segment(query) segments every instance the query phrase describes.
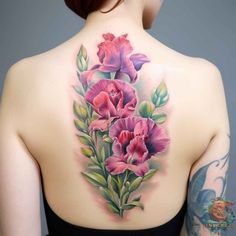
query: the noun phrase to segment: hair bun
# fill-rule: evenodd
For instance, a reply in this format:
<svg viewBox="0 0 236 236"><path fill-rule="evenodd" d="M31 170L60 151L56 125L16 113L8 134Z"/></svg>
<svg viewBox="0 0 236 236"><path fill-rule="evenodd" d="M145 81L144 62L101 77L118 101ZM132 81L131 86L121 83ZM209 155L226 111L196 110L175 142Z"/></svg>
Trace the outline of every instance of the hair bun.
<svg viewBox="0 0 236 236"><path fill-rule="evenodd" d="M86 19L89 14L94 11L98 10L107 0L64 0L66 6L79 16L83 18L84 19ZM119 5L122 0L117 0L116 4L109 10L104 12L103 10L103 13L106 13L111 11Z"/></svg>

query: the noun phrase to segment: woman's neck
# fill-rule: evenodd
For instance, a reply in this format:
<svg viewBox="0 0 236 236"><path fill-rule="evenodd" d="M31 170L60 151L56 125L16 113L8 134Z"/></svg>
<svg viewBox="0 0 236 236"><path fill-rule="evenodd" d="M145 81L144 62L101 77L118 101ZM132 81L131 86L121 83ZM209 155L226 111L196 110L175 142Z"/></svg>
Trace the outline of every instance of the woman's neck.
<svg viewBox="0 0 236 236"><path fill-rule="evenodd" d="M137 5L127 3L123 3L110 12L106 13L103 13L99 11L96 11L89 14L85 23L83 30L91 30L97 32L102 30L104 31L113 29L118 32L130 31L131 30L140 31L144 31L142 18L143 16L143 8L141 4L135 4ZM106 11L110 6L110 5L105 7L100 11Z"/></svg>

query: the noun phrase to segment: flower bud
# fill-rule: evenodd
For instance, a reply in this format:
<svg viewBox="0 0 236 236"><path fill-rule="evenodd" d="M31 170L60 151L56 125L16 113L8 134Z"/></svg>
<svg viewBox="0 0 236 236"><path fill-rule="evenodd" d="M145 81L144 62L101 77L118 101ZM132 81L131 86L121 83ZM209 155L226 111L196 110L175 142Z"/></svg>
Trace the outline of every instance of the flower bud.
<svg viewBox="0 0 236 236"><path fill-rule="evenodd" d="M81 149L82 154L86 156L86 157L90 157L95 154L93 152L89 147L84 148L83 146Z"/></svg>

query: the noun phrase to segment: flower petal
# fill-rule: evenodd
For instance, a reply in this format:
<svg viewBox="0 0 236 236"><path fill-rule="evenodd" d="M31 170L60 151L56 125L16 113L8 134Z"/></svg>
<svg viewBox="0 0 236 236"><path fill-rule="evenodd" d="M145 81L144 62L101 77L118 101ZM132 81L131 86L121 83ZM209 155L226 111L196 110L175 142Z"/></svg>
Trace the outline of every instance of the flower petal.
<svg viewBox="0 0 236 236"><path fill-rule="evenodd" d="M164 128L159 125L155 124L152 120L148 118L149 132L150 133L146 141L146 145L149 151L150 155L153 155L157 153L164 152L167 148L167 147L170 142L170 140Z"/></svg>
<svg viewBox="0 0 236 236"><path fill-rule="evenodd" d="M139 71L144 63L150 62L150 61L146 55L138 53L134 54L130 56L130 60L131 60L136 70Z"/></svg>
<svg viewBox="0 0 236 236"><path fill-rule="evenodd" d="M136 125L135 126L134 131L134 135L137 136L146 136L148 132L148 128L147 121L146 119L141 119L143 120L138 121Z"/></svg>
<svg viewBox="0 0 236 236"><path fill-rule="evenodd" d="M109 118L111 119L99 119L92 121L89 127L92 130L98 130L102 131L102 132L107 130L111 123L114 118Z"/></svg>
<svg viewBox="0 0 236 236"><path fill-rule="evenodd" d="M124 108L117 112L119 112L119 116L123 118L123 117L127 117L131 115L135 110L135 107L137 103L137 99L135 98L134 97L131 101L126 104L125 104Z"/></svg>
<svg viewBox="0 0 236 236"><path fill-rule="evenodd" d="M133 49L131 45L129 40L127 38L128 34L124 34L119 37L114 38L114 40L113 41L117 48L118 48L121 55L121 56L125 56L129 54L133 51Z"/></svg>
<svg viewBox="0 0 236 236"><path fill-rule="evenodd" d="M136 136L138 137L136 137L129 142L131 143L127 146L126 150L127 152L126 159L127 157L127 162L132 164L136 164L137 165L144 162L145 161L148 154L148 150L142 137Z"/></svg>
<svg viewBox="0 0 236 236"><path fill-rule="evenodd" d="M110 156L112 157L108 157L105 161L105 164L107 171L114 175L123 173L128 167L128 165L123 161L123 157L122 157Z"/></svg>
<svg viewBox="0 0 236 236"><path fill-rule="evenodd" d="M98 45L99 49L98 54L99 59L102 64L99 69L100 71L107 72L114 72L118 70L119 70L121 64L120 53L118 49L114 43L110 41L106 41Z"/></svg>
<svg viewBox="0 0 236 236"><path fill-rule="evenodd" d="M113 138L114 141L112 146L112 150L114 154L118 156L122 155L123 151L122 150L122 146L120 142L119 142L117 137Z"/></svg>
<svg viewBox="0 0 236 236"><path fill-rule="evenodd" d="M128 58L123 58L122 63L120 68L120 72L126 73L130 78L130 83L134 83L136 81L137 77L137 73L133 64L131 60L127 57Z"/></svg>
<svg viewBox="0 0 236 236"><path fill-rule="evenodd" d="M109 118L109 117L117 115L116 114L116 109L114 105L110 100L109 95L105 92L103 91L98 94L98 95L94 97L92 105L97 112L103 117Z"/></svg>
<svg viewBox="0 0 236 236"><path fill-rule="evenodd" d="M123 130L127 130L131 132L133 132L135 127L136 123L142 119L143 118L132 116L132 117L130 116L125 118L119 119L112 125L109 131L109 136L113 138L116 137L118 137L121 131Z"/></svg>
<svg viewBox="0 0 236 236"><path fill-rule="evenodd" d="M103 38L106 40L112 41L115 37L114 34L110 33L105 33L107 34L103 34Z"/></svg>
<svg viewBox="0 0 236 236"><path fill-rule="evenodd" d="M102 79L90 87L85 96L85 99L91 104L93 108L102 118L117 117L126 117L130 115L134 112L136 104L137 104L136 93L134 89L127 83L123 81L115 80Z"/></svg>
<svg viewBox="0 0 236 236"><path fill-rule="evenodd" d="M129 164L128 169L134 172L136 175L141 177L145 175L149 170L149 166L147 162L147 161L138 165L133 165Z"/></svg>

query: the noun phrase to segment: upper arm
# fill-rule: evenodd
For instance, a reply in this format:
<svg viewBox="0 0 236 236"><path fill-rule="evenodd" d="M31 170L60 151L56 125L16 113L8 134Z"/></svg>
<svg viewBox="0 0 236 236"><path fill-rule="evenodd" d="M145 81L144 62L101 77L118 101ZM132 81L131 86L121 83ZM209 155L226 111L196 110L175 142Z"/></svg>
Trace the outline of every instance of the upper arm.
<svg viewBox="0 0 236 236"><path fill-rule="evenodd" d="M214 203L214 199L218 197L225 199L225 194L227 183L227 175L229 163L230 145L230 131L227 107L221 74L215 66L210 65L209 79L207 83L211 86L208 97L209 99L209 114L210 122L213 122L215 128L213 137L210 141L206 149L193 165L190 172L188 184L187 211L181 235L196 236L214 235L210 233L208 222L209 224L212 219L217 223L220 218L220 215L224 216L224 202L219 202L220 206L216 206L216 211L220 212L218 216L214 215L217 213L210 210L213 203L215 207L217 202ZM215 230L218 229L213 227Z"/></svg>
<svg viewBox="0 0 236 236"><path fill-rule="evenodd" d="M214 235L210 234L209 225L212 219L217 223L220 218L214 218L215 215L209 212L209 209L212 205L214 200L218 197L222 198L223 200L227 200L225 193L227 185L227 178L229 162L229 141L230 137L225 133L217 133L211 141L206 151L202 155L194 164L191 169L188 185L187 208L187 213L186 213L184 229L187 236L201 236ZM220 211L224 210L224 208L216 208ZM212 230L217 228L213 226ZM223 226L221 229L223 230Z"/></svg>
<svg viewBox="0 0 236 236"><path fill-rule="evenodd" d="M16 98L20 97L17 91L21 89L18 86L20 78L20 71L22 67L22 62L12 66L8 72L4 82L3 92L1 97L0 112L0 193L0 235L5 236L13 236L11 235L23 236L28 235L37 236L41 235L40 206L40 175L37 163L32 156L21 138L18 134L16 125L17 115L18 110Z"/></svg>

